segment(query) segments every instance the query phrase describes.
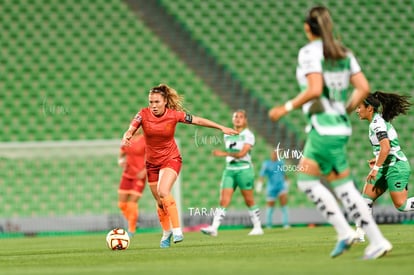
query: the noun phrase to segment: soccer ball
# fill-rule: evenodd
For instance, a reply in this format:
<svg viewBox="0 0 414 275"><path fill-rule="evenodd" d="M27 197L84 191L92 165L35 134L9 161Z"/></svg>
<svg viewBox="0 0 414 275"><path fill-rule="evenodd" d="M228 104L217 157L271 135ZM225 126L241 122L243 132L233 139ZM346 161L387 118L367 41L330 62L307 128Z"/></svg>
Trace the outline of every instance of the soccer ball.
<svg viewBox="0 0 414 275"><path fill-rule="evenodd" d="M128 248L130 243L130 239L127 231L121 228L116 228L110 231L109 231L106 237L106 242L108 247L112 250L124 250Z"/></svg>

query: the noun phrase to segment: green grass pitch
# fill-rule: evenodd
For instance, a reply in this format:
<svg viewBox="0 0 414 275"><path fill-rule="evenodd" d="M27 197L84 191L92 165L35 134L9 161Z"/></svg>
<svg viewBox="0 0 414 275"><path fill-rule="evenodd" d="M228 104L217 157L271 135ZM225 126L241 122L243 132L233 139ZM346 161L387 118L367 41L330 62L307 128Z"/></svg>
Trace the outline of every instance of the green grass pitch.
<svg viewBox="0 0 414 275"><path fill-rule="evenodd" d="M393 244L394 248L392 252L381 259L368 261L360 260L367 243L357 244L339 258L331 259L329 254L335 243L335 235L331 226L304 227L293 227L289 229L274 228L265 230L265 236L246 236L250 229L221 230L218 237L209 237L197 232L186 232L184 242L172 245L170 249L159 249L160 233L138 233L133 237L130 247L124 251L111 251L106 246L105 240L106 232L80 235L46 236L10 238L0 238L0 274L150 274L208 274L212 275L225 274L250 274L254 275L269 274L339 274L356 275L361 274L392 275L413 274L414 264L414 225L381 225L380 227L384 234Z"/></svg>

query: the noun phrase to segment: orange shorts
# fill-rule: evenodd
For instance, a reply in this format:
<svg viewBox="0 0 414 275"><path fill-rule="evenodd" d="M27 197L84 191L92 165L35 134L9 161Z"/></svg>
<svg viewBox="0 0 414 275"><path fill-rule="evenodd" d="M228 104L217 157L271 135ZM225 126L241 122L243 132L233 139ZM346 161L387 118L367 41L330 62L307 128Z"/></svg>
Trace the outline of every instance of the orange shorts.
<svg viewBox="0 0 414 275"><path fill-rule="evenodd" d="M122 176L119 187L118 192L119 193L129 194L133 194L141 196L145 187L146 179L129 178L124 176Z"/></svg>
<svg viewBox="0 0 414 275"><path fill-rule="evenodd" d="M181 169L182 164L182 160L180 156L177 158L171 159L160 165L154 165L150 163L146 162L146 166L148 181L149 183L154 182L158 182L159 174L160 170L164 168L170 168L174 170L177 174L178 175Z"/></svg>

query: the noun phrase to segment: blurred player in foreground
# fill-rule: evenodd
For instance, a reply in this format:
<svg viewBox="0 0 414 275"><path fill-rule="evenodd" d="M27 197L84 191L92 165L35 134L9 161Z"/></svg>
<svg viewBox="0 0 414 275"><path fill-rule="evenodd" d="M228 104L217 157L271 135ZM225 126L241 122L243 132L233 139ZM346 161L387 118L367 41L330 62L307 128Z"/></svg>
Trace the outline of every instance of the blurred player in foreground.
<svg viewBox="0 0 414 275"><path fill-rule="evenodd" d="M342 203L349 217L362 226L371 244L365 250L363 259L375 259L384 255L392 249L392 245L382 234L374 220L362 196L355 186L351 176L347 157L346 146L352 131L349 116L369 94L370 87L353 53L333 38L333 23L328 8L321 6L317 6L310 9L304 21L304 31L310 43L300 49L296 74L301 91L294 99L287 101L284 105L275 107L269 111L269 116L274 122L294 109L302 107L309 123L304 151L298 167L298 188L303 191L325 218L328 222L332 224L337 234L337 243L329 256L337 257L350 248L357 238L356 233L345 218L333 194L321 182L322 176L330 184L337 197ZM347 91L350 85L354 86L354 90L347 102Z"/></svg>
<svg viewBox="0 0 414 275"><path fill-rule="evenodd" d="M368 96L359 106L356 111L361 120L367 120L369 123L369 140L372 145L375 158L369 160L370 171L367 177L363 192L363 196L369 207L372 213L373 202L379 197L388 189L394 205L396 209L403 212L414 211L414 197L408 198L408 183L411 170L408 160L401 148L396 130L390 122L398 115L407 113L411 104L408 100L409 96L405 96L377 91ZM357 226L357 230L360 242L365 241L364 232L361 227Z"/></svg>
<svg viewBox="0 0 414 275"><path fill-rule="evenodd" d="M226 149L225 151L219 150L214 150L213 155L219 157L226 157L226 167L222 175L220 190L220 207L215 213L211 226L201 229L202 233L212 236L217 236L219 227L226 214L226 209L230 204L234 191L239 187L242 195L249 210L249 214L253 228L248 235L263 235L263 229L261 228L260 213L260 208L255 204L253 191L254 185L254 172L250 152L255 143L255 136L248 128L246 111L242 110L238 110L232 114L233 128L240 134L232 136L226 134L224 138Z"/></svg>
<svg viewBox="0 0 414 275"><path fill-rule="evenodd" d="M149 106L140 110L130 124L128 130L124 133L123 142L129 146L132 137L139 128L142 127L144 134L146 145L146 167L149 186L158 206L157 210L160 222L163 229L163 235L160 242L160 248L166 248L170 247L172 237L174 243L182 242L184 238L179 220L179 216L175 200L171 193L171 190L177 178L181 168L182 163L182 159L176 143L174 139L174 135L177 123L192 124L221 130L224 134L233 135L238 133L234 130L216 123L210 120L192 115L184 111L182 104L183 98L172 88L164 84L160 84L150 90L148 97L149 101Z"/></svg>
<svg viewBox="0 0 414 275"><path fill-rule="evenodd" d="M259 178L256 182L255 186L256 192L261 193L262 191L263 185L266 181L267 198L266 211L266 227L270 229L273 225L273 216L275 205L276 198L280 199L279 200L280 206L282 213L282 224L284 228L289 228L289 222L288 205L287 207L288 199L288 182L286 177L285 168L285 164L283 160L279 160L277 154L276 150L272 150L270 159L263 162L259 174Z"/></svg>
<svg viewBox="0 0 414 275"><path fill-rule="evenodd" d="M121 145L118 161L119 165L124 168L120 182L118 192L118 205L123 215L126 219L128 223L128 233L131 237L136 231L136 226L138 219L139 211L138 202L144 190L146 183L145 154L145 140L141 130L130 139L130 146Z"/></svg>

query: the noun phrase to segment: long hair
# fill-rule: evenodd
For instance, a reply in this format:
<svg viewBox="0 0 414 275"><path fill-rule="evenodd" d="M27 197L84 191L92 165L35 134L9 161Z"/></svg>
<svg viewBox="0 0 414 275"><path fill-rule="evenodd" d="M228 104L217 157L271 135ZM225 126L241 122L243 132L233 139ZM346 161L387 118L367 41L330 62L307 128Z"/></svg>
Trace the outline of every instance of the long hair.
<svg viewBox="0 0 414 275"><path fill-rule="evenodd" d="M309 26L312 33L316 36L321 37L323 44L323 52L325 59L330 60L336 60L341 59L346 57L347 49L338 41L334 38L333 31L333 21L327 8L323 6L315 6L309 10L305 21Z"/></svg>
<svg viewBox="0 0 414 275"><path fill-rule="evenodd" d="M184 100L183 96L179 95L176 90L172 88L165 84L160 84L157 86L153 87L150 91L150 93L158 93L162 95L166 100L167 101L166 108L167 108L179 111L185 111L185 109L183 106L183 100Z"/></svg>
<svg viewBox="0 0 414 275"><path fill-rule="evenodd" d="M363 101L366 108L369 104L374 108L374 112L380 112L384 120L388 122L395 118L397 116L401 114L406 115L412 104L409 101L410 96L404 95L400 95L392 93L387 93L380 91L376 91L376 92L369 94L367 98ZM382 107L382 110L379 108Z"/></svg>

